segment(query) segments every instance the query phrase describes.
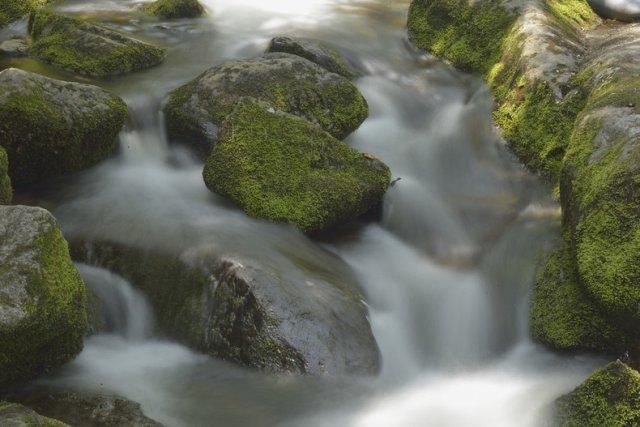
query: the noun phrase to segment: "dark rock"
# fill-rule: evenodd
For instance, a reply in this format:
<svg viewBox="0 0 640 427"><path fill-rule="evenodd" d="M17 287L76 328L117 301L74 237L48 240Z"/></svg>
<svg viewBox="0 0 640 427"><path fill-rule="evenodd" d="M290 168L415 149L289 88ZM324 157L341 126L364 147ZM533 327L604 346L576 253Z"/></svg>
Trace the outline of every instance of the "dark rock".
<svg viewBox="0 0 640 427"><path fill-rule="evenodd" d="M342 139L359 127L368 115L368 107L365 99L353 84L341 76L328 72L319 66L301 57L282 53L271 53L258 58L230 61L208 70L195 79L172 92L164 109L170 138L194 144L207 154L216 140L218 127L233 110L240 99L250 97L267 102L275 109L302 117L324 129L338 139Z"/></svg>
<svg viewBox="0 0 640 427"><path fill-rule="evenodd" d="M0 144L7 152L9 159L9 173L15 185L25 184L84 169L94 165L109 156L116 147L116 138L122 127L127 116L127 106L120 98L98 87L94 86L51 79L37 74L11 68L0 72Z"/></svg>
<svg viewBox="0 0 640 427"><path fill-rule="evenodd" d="M303 38L280 36L272 39L268 48L267 52L279 52L293 54L307 59L319 65L329 71L350 79L357 77L360 73L350 64L343 58L339 52L318 40Z"/></svg>

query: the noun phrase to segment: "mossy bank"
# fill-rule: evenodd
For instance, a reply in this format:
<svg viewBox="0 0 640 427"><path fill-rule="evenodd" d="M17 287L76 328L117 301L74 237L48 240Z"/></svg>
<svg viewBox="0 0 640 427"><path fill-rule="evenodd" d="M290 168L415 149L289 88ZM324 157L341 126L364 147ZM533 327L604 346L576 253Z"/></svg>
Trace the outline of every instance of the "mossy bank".
<svg viewBox="0 0 640 427"><path fill-rule="evenodd" d="M532 333L535 338L551 347L563 350L595 350L616 353L627 351L637 355L640 321L640 260L639 175L640 153L636 137L640 124L638 83L640 79L640 65L634 59L640 50L640 31L636 26L604 25L583 0L514 1L490 0L475 2L440 0L413 0L409 17L409 38L420 47L442 56L463 69L482 73L497 99L493 118L513 150L528 167L546 176L559 190L563 214L563 234L561 248L551 256L539 275L532 305Z"/></svg>

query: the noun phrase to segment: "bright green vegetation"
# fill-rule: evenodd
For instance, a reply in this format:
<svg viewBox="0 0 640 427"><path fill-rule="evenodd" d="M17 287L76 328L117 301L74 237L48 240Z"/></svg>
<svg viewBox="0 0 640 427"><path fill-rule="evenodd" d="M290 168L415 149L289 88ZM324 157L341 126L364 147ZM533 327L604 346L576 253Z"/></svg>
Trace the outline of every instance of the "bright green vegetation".
<svg viewBox="0 0 640 427"><path fill-rule="evenodd" d="M52 98L51 90L45 81L35 79L18 91L9 91L4 99L0 94L0 142L9 156L9 172L15 186L81 170L96 164L110 155L115 148L118 135L128 114L127 106L120 98L103 96L99 101L106 103L100 108L94 105L81 109L63 111L58 100Z"/></svg>
<svg viewBox="0 0 640 427"><path fill-rule="evenodd" d="M564 246L551 254L544 267L538 274L532 300L530 316L531 335L538 341L558 350L567 351L580 350L614 353L624 351L629 340L613 325L602 314L577 281L576 268L571 258L571 252Z"/></svg>
<svg viewBox="0 0 640 427"><path fill-rule="evenodd" d="M1 146L0 148L0 204L10 204L12 199L12 190L11 181L8 175L8 160L6 152Z"/></svg>
<svg viewBox="0 0 640 427"><path fill-rule="evenodd" d="M556 404L557 414L557 424L564 427L619 427L640 425L640 373L617 360L592 374L588 379L572 392L559 399Z"/></svg>
<svg viewBox="0 0 640 427"><path fill-rule="evenodd" d="M0 425L10 426L33 427L69 427L68 425L60 421L39 415L32 410L24 406L14 403L0 401Z"/></svg>
<svg viewBox="0 0 640 427"><path fill-rule="evenodd" d="M3 0L0 3L0 27L2 27L9 23L22 17L31 12L32 12L46 4L49 0Z"/></svg>
<svg viewBox="0 0 640 427"><path fill-rule="evenodd" d="M146 43L141 42L114 31L91 23L45 11L32 13L29 24L29 30L34 42L29 50L32 55L44 61L78 73L98 77L105 77L118 75L151 67L160 63L164 58L164 50Z"/></svg>
<svg viewBox="0 0 640 427"><path fill-rule="evenodd" d="M410 41L420 48L425 49L452 62L456 67L468 71L476 71L484 74L488 73L492 66L498 62L502 53L503 43L516 17L502 6L500 0L478 1L472 6L465 0L414 0L411 4L408 21L409 35Z"/></svg>
<svg viewBox="0 0 640 427"><path fill-rule="evenodd" d="M35 243L38 256L36 261L40 267L39 271L34 269L27 285L27 291L34 303L26 308L30 314L18 324L0 325L0 386L29 379L69 361L81 351L84 335L87 328L86 299L86 288L70 258L68 246L58 227L52 224L49 231L39 235Z"/></svg>
<svg viewBox="0 0 640 427"><path fill-rule="evenodd" d="M158 0L146 6L145 5L144 10L149 13L164 19L187 18L195 18L200 16L204 13L204 9L198 0Z"/></svg>
<svg viewBox="0 0 640 427"><path fill-rule="evenodd" d="M224 123L220 133L219 142L215 145L205 166L204 179L209 189L230 199L242 207L249 215L279 222L290 222L307 232L315 232L346 222L366 212L381 200L389 185L390 171L383 163L350 148L315 126L301 118L272 110L269 106L254 100L244 99Z"/></svg>

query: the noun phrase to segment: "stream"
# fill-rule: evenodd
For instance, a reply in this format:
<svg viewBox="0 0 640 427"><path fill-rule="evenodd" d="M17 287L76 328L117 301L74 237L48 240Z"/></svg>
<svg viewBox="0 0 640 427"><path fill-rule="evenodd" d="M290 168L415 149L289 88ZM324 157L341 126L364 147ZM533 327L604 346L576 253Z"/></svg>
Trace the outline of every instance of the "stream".
<svg viewBox="0 0 640 427"><path fill-rule="evenodd" d="M106 270L79 264L84 279L108 306L109 332L86 338L84 352L59 372L33 384L115 393L140 403L146 415L169 426L367 426L543 426L550 403L582 381L602 360L586 356L558 356L531 342L528 333L528 302L537 263L559 234L560 211L545 183L525 170L500 139L491 122L492 98L481 78L462 73L411 47L406 40L407 0L202 0L210 14L200 19L162 22L129 19L136 2L127 0L61 1L54 8L67 13L93 17L105 24L168 48L167 60L160 67L98 84L120 95L130 106L131 120L121 134L119 154L93 169L36 189L59 220L67 236L181 250L203 242L254 259L267 270L312 276L315 264L330 270L336 254L353 268L366 298L371 324L382 355L382 370L377 377L322 378L266 375L206 357L158 335L148 303L127 281ZM398 180L385 196L382 221L366 225L348 237L334 242L313 241L292 227L255 220L207 190L202 179L202 163L185 148L167 143L160 106L169 91L224 60L260 55L272 37L281 34L318 38L334 45L366 73L355 82L370 104L370 117L346 142L356 149L373 154L387 163ZM20 67L63 78L72 76L26 59L14 59Z"/></svg>

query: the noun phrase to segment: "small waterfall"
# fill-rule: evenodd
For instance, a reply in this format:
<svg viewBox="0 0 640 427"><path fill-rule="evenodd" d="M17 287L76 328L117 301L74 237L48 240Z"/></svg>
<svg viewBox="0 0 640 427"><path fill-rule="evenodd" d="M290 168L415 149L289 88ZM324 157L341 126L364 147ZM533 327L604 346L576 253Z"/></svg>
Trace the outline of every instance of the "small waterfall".
<svg viewBox="0 0 640 427"><path fill-rule="evenodd" d="M101 330L122 336L128 340L143 340L150 337L153 331L153 317L152 312L144 296L138 291L133 288L131 284L121 277L105 269L78 263L77 268L90 290L90 297L98 300L92 302L91 306L98 307L96 315Z"/></svg>

